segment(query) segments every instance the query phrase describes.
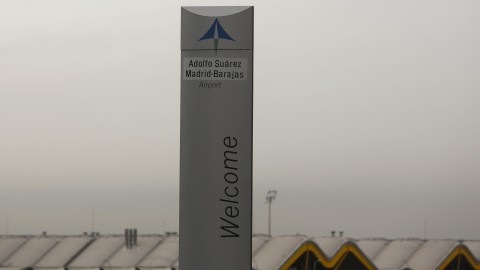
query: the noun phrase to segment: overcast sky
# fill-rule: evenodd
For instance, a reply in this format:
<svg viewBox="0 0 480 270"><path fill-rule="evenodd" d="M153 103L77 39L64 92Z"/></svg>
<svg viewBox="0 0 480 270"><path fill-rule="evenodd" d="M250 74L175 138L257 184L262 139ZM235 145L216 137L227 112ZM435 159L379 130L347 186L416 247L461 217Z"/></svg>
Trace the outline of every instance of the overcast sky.
<svg viewBox="0 0 480 270"><path fill-rule="evenodd" d="M160 233L178 230L180 91L180 9L182 5L255 5L254 154L253 228L255 233L267 233L267 206L264 198L269 189L277 189L278 195L272 206L272 231L273 235L298 233L313 236L329 235L331 230L343 230L348 237L400 237L480 239L480 1L476 0L303 1L189 1L59 0L29 1L5 0L0 2L0 234L39 234L43 231L53 234L78 234L93 230L103 233L122 233L125 228L138 228L140 233Z"/></svg>

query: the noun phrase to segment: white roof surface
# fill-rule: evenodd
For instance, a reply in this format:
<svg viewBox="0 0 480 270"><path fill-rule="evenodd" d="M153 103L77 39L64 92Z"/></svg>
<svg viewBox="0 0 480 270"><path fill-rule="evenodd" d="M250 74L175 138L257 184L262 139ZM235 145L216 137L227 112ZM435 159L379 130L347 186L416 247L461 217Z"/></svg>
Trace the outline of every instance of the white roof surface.
<svg viewBox="0 0 480 270"><path fill-rule="evenodd" d="M451 252L458 244L458 241L448 240L433 240L425 242L421 247L420 246L407 262L404 267L409 267L416 270L426 270L435 269Z"/></svg>
<svg viewBox="0 0 480 270"><path fill-rule="evenodd" d="M321 249L328 259L332 259L341 247L345 244L351 241L348 240L350 239L345 238L335 237L318 237L312 239L314 243L316 243L320 249Z"/></svg>
<svg viewBox="0 0 480 270"><path fill-rule="evenodd" d="M472 254L477 260L477 262L480 262L480 241L466 241L462 243L469 249L469 250Z"/></svg>
<svg viewBox="0 0 480 270"><path fill-rule="evenodd" d="M56 237L36 237L30 239L22 246L7 260L6 264L11 267L31 267L40 259L52 248L57 244L59 239Z"/></svg>
<svg viewBox="0 0 480 270"><path fill-rule="evenodd" d="M373 239L363 239L356 242L356 243L360 250L362 250L365 255L372 261L384 247L388 244L388 240L381 238L377 238Z"/></svg>
<svg viewBox="0 0 480 270"><path fill-rule="evenodd" d="M256 269L276 269L282 265L289 258L308 238L304 236L278 236L271 239L262 246L260 250L259 249L253 257L252 266Z"/></svg>
<svg viewBox="0 0 480 270"><path fill-rule="evenodd" d="M137 246L126 250L124 243L124 236L101 236L94 238L86 236L72 236L64 237L52 236L30 237L20 236L0 237L0 254L9 258L0 258L0 270L21 270L31 266L34 270L62 270L66 267L71 270L98 270L102 268L109 270L163 270L178 266L179 239L177 235L170 236L152 235L138 235ZM372 263L374 269L383 270L400 270L407 267L417 270L436 270L447 261L452 263L460 247L468 252L463 254L474 260L468 260L472 265L474 269L480 269L480 241L434 240L406 239L390 240L379 238L358 240L339 237L320 237L312 238L304 236L282 236L270 237L266 235L254 235L252 239L252 265L253 269L270 270L275 270L280 268L293 257L297 258L307 249L315 248L329 258L334 258L341 252L350 252L352 248L357 250L356 255L363 258L362 263ZM342 249L345 245L349 245L349 251Z"/></svg>
<svg viewBox="0 0 480 270"><path fill-rule="evenodd" d="M147 255L138 265L139 268L144 269L164 267L169 267L173 266L178 259L179 242L178 236L169 236L164 238L162 242L161 242L154 248L152 252Z"/></svg>
<svg viewBox="0 0 480 270"><path fill-rule="evenodd" d="M108 259L108 264L106 261L103 265L103 268L109 268L107 267L118 268L134 268L139 263L141 259L145 257L163 238L158 236L147 236L145 237L139 237L137 240L137 246L130 249L127 249L125 245L115 253L112 257Z"/></svg>
<svg viewBox="0 0 480 270"><path fill-rule="evenodd" d="M20 270L24 269L24 267L1 267L2 270Z"/></svg>
<svg viewBox="0 0 480 270"><path fill-rule="evenodd" d="M396 269L400 269L405 263L413 254L417 249L423 242L418 239L405 239L403 240L395 240L389 243L380 252L373 261L378 269L389 269L387 270Z"/></svg>
<svg viewBox="0 0 480 270"><path fill-rule="evenodd" d="M14 237L16 238L10 237L3 237L1 238L0 239L0 266L6 262L11 255L27 241L27 239L22 237Z"/></svg>
<svg viewBox="0 0 480 270"><path fill-rule="evenodd" d="M265 243L271 239L271 237L266 235L254 235L252 238L252 254L255 254Z"/></svg>
<svg viewBox="0 0 480 270"><path fill-rule="evenodd" d="M35 264L34 268L35 270L43 268L52 268L61 266L62 267L64 266L90 242L94 240L90 237L86 236L80 237L66 237L60 240L58 244L54 247L39 261Z"/></svg>
<svg viewBox="0 0 480 270"><path fill-rule="evenodd" d="M67 267L72 268L97 268L103 265L109 259L112 254L123 245L124 241L124 236L104 236L95 239L72 263Z"/></svg>

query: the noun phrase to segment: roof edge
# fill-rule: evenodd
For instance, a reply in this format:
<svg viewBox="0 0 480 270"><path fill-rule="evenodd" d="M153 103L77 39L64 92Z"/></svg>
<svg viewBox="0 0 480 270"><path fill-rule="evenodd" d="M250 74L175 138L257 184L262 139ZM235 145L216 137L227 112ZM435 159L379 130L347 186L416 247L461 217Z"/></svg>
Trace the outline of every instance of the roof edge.
<svg viewBox="0 0 480 270"><path fill-rule="evenodd" d="M286 270L292 264L305 252L310 251L314 253L316 257L320 259L320 263L327 268L333 268L338 262L342 260L345 255L350 252L369 270L377 270L376 266L372 263L364 253L357 247L355 243L349 240L344 243L339 247L334 255L330 258L327 256L325 254L315 242L311 240L307 240L302 243L299 246L292 254L291 256L284 260L284 262L280 265L279 269Z"/></svg>
<svg viewBox="0 0 480 270"><path fill-rule="evenodd" d="M439 270L443 270L444 269L458 256L463 255L471 265L475 269L480 269L480 262L476 260L469 248L463 244L459 244L461 245L458 245L439 263L435 269Z"/></svg>

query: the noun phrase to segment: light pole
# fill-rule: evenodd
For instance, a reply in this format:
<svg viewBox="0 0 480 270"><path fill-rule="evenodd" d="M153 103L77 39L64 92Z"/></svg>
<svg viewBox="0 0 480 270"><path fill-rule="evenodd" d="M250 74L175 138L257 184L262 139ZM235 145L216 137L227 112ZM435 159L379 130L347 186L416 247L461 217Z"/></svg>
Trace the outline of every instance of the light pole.
<svg viewBox="0 0 480 270"><path fill-rule="evenodd" d="M266 200L266 204L267 202L269 206L268 211L268 235L271 236L271 205L273 201L276 198L277 192L276 190L269 190L267 193Z"/></svg>

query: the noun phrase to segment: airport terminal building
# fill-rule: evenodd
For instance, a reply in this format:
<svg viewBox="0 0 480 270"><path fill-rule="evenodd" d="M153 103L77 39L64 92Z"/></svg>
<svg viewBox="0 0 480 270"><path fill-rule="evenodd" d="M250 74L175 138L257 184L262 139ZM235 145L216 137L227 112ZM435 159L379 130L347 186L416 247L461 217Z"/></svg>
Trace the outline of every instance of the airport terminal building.
<svg viewBox="0 0 480 270"><path fill-rule="evenodd" d="M401 239L370 238L357 240L343 237L308 237L300 235L271 237L266 235L253 235L252 240L252 269L261 270L318 270L322 269L343 270L351 269L356 270L469 270L480 269L480 241ZM0 236L0 270L165 270L182 269L178 264L179 236L175 234L163 235L138 235L127 229L125 235L100 235L62 236L48 235L26 236Z"/></svg>

